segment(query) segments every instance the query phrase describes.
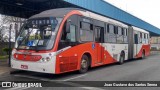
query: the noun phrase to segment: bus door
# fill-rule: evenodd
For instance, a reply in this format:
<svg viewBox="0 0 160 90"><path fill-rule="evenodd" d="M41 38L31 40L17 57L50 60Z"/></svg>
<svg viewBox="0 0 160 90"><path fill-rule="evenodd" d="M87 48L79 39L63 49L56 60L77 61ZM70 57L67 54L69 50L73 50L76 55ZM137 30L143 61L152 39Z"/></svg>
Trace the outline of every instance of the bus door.
<svg viewBox="0 0 160 90"><path fill-rule="evenodd" d="M99 64L103 62L104 58L104 47L102 45L104 41L104 27L97 26L96 25L94 29L95 37L95 47L96 51L95 49L95 54L97 58L96 59L95 64Z"/></svg>
<svg viewBox="0 0 160 90"><path fill-rule="evenodd" d="M134 44L135 42L134 47L134 56L137 55L138 51L137 52L138 44L138 34L134 34Z"/></svg>

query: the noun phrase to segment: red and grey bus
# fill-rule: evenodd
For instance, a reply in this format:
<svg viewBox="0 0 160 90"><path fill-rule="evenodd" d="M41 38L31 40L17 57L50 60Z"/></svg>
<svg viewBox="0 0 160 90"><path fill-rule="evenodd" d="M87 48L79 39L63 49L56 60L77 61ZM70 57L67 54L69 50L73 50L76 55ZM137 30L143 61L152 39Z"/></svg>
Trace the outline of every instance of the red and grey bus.
<svg viewBox="0 0 160 90"><path fill-rule="evenodd" d="M11 63L11 67L15 69L31 71L37 72L57 74L74 71L78 71L81 73L86 73L89 67L95 67L99 66L118 62L119 64L123 64L125 60L140 58L144 58L150 55L150 48L149 37L150 39L149 33L145 30L139 28L107 17L88 11L80 9L72 8L62 8L56 9L48 10L33 16L29 18L21 28L20 32L15 43L15 47L12 52Z"/></svg>

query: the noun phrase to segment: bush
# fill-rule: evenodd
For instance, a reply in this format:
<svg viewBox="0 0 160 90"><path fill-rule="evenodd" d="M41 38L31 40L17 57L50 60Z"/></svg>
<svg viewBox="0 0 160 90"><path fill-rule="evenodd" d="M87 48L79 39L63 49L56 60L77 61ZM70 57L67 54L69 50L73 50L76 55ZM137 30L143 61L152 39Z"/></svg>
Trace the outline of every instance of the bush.
<svg viewBox="0 0 160 90"><path fill-rule="evenodd" d="M5 52L6 52L7 55L9 55L9 51L13 50L8 48L6 48L1 49Z"/></svg>
<svg viewBox="0 0 160 90"><path fill-rule="evenodd" d="M8 55L4 56L0 56L0 60L6 59L10 56Z"/></svg>

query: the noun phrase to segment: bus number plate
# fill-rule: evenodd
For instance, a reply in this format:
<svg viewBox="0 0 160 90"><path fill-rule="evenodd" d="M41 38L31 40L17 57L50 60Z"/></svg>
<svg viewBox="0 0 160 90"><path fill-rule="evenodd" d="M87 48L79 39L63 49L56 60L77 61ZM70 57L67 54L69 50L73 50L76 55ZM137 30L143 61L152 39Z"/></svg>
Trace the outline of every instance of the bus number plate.
<svg viewBox="0 0 160 90"><path fill-rule="evenodd" d="M24 69L28 69L28 65L21 65L21 68Z"/></svg>

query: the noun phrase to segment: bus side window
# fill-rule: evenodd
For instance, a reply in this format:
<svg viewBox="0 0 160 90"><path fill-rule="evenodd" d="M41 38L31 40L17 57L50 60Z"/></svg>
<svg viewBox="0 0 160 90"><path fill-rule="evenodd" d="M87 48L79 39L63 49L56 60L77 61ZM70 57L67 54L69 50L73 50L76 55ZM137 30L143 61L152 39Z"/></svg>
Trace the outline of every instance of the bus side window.
<svg viewBox="0 0 160 90"><path fill-rule="evenodd" d="M59 45L58 49L61 49L65 47L74 45L74 44L76 41L76 25L74 25L70 23L69 23L66 21L63 28L60 42L59 41Z"/></svg>
<svg viewBox="0 0 160 90"><path fill-rule="evenodd" d="M114 34L118 34L117 28L118 27L114 26Z"/></svg>
<svg viewBox="0 0 160 90"><path fill-rule="evenodd" d="M76 35L75 37L76 31L76 26L72 24L67 24L67 21L64 25L62 33L61 40L60 42L76 42ZM67 30L68 29L70 30Z"/></svg>
<svg viewBox="0 0 160 90"><path fill-rule="evenodd" d="M93 41L93 24L86 22L81 21L80 24L80 39L82 42L86 42Z"/></svg>
<svg viewBox="0 0 160 90"><path fill-rule="evenodd" d="M96 42L100 42L103 43L104 41L104 27L96 26L95 27L95 40Z"/></svg>
<svg viewBox="0 0 160 90"><path fill-rule="evenodd" d="M134 43L137 44L138 44L138 34L134 34Z"/></svg>
<svg viewBox="0 0 160 90"><path fill-rule="evenodd" d="M109 42L109 25L107 23L105 29L106 27L105 31L104 36L104 41L105 43Z"/></svg>
<svg viewBox="0 0 160 90"><path fill-rule="evenodd" d="M125 28L126 32L126 36L128 36L128 30L126 29Z"/></svg>
<svg viewBox="0 0 160 90"><path fill-rule="evenodd" d="M76 26L74 25L70 25L70 26L69 30L70 28L70 33L67 33L67 39L71 42L76 42Z"/></svg>
<svg viewBox="0 0 160 90"><path fill-rule="evenodd" d="M146 34L144 34L144 39L146 39Z"/></svg>
<svg viewBox="0 0 160 90"><path fill-rule="evenodd" d="M65 37L64 35L64 41L67 42L76 42L76 35L75 37L76 31L76 26L74 25L69 25L69 29L68 27L69 31L65 32L64 33Z"/></svg>
<svg viewBox="0 0 160 90"><path fill-rule="evenodd" d="M114 43L116 43L116 30L114 25L110 24L109 25L109 40L108 38L109 42Z"/></svg>
<svg viewBox="0 0 160 90"><path fill-rule="evenodd" d="M146 44L148 44L149 38L148 39L148 34L144 34L146 35Z"/></svg>
<svg viewBox="0 0 160 90"><path fill-rule="evenodd" d="M110 24L109 27L109 33L110 33L114 34L114 30L115 30L113 25Z"/></svg>
<svg viewBox="0 0 160 90"><path fill-rule="evenodd" d="M140 39L138 40L140 40L139 43L142 43L142 33L140 31L139 34L140 36L139 37Z"/></svg>
<svg viewBox="0 0 160 90"><path fill-rule="evenodd" d="M144 32L144 42L146 45L147 37L146 39L146 34Z"/></svg>
<svg viewBox="0 0 160 90"><path fill-rule="evenodd" d="M122 35L122 28L120 27L118 27L117 35L118 33L118 35Z"/></svg>
<svg viewBox="0 0 160 90"><path fill-rule="evenodd" d="M124 43L128 43L128 30L125 28L123 28L124 36L123 34L124 38Z"/></svg>
<svg viewBox="0 0 160 90"><path fill-rule="evenodd" d="M117 31L118 29L117 34L117 43L121 43L119 44L124 43L123 34L124 36L123 28L118 26Z"/></svg>
<svg viewBox="0 0 160 90"><path fill-rule="evenodd" d="M142 33L142 43L145 44L145 33Z"/></svg>
<svg viewBox="0 0 160 90"><path fill-rule="evenodd" d="M122 32L121 32L123 36L124 34L124 29L122 27Z"/></svg>
<svg viewBox="0 0 160 90"><path fill-rule="evenodd" d="M150 42L150 38L149 34L147 34L147 38L148 42L147 41L148 45Z"/></svg>

